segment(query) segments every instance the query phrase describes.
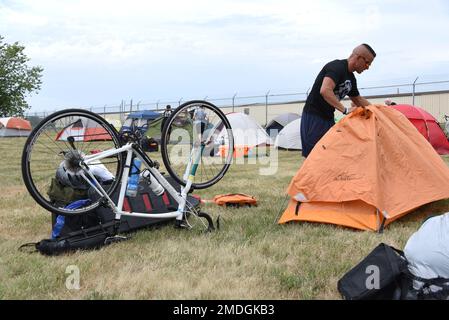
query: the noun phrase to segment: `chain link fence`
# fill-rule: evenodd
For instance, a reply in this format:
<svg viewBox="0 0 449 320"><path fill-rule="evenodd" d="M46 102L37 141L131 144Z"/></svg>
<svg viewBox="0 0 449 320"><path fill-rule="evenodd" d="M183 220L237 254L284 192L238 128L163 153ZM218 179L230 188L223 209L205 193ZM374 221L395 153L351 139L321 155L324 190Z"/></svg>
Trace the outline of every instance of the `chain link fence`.
<svg viewBox="0 0 449 320"><path fill-rule="evenodd" d="M383 103L385 98L395 99L400 103L406 103L420 106L428 111L436 117L441 122L445 115L449 115L449 80L429 82L419 82L417 77L414 82L408 83L363 87L359 88L361 95L368 98L372 103ZM301 92L280 93L269 90L263 94L248 96L241 96L236 93L231 96L223 98L203 97L197 99L206 100L218 106L225 112L243 112L256 114L258 122L263 125L276 115L292 110L300 113L309 93L310 88ZM123 100L115 105L109 105L85 107L79 107L102 115L106 118L110 118L117 122L123 123L127 114L134 111L147 110L162 112L168 104L174 108L189 100L180 98L171 100L158 100L154 102L147 102L140 100L136 102L132 99L128 101ZM33 126L46 116L62 108L49 111L25 113L25 117L31 121Z"/></svg>

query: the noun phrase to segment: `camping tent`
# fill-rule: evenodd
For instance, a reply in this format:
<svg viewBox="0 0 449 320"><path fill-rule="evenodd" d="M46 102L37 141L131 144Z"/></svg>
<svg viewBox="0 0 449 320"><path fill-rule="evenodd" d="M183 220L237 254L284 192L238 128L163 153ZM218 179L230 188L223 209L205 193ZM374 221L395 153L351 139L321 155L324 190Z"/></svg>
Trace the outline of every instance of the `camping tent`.
<svg viewBox="0 0 449 320"><path fill-rule="evenodd" d="M271 136L276 136L286 125L300 117L298 114L294 113L286 113L279 115L274 118L267 124L266 128L266 132Z"/></svg>
<svg viewBox="0 0 449 320"><path fill-rule="evenodd" d="M249 154L250 150L257 146L269 145L272 144L271 139L262 127L251 117L243 113L228 113L226 116L230 123L234 138L235 157L246 156ZM221 140L221 137L228 135L224 133L224 127L221 132L217 136L216 144L220 144ZM222 156L226 150L220 150Z"/></svg>
<svg viewBox="0 0 449 320"><path fill-rule="evenodd" d="M449 142L437 121L433 116L423 109L412 105L401 104L399 105L393 105L389 107L396 109L406 116L409 120L417 129L430 143L438 153L442 155L449 154Z"/></svg>
<svg viewBox="0 0 449 320"><path fill-rule="evenodd" d="M112 140L110 135L103 127L99 127L98 123L92 120L83 117L78 119L72 123L63 128L57 135L55 140L60 141L67 141L68 137L71 136L74 138L74 141L81 141L85 142L94 141L101 141Z"/></svg>
<svg viewBox="0 0 449 320"><path fill-rule="evenodd" d="M5 118L0 118L0 137L13 137L28 136L32 130L30 122L22 118L14 117L7 117Z"/></svg>
<svg viewBox="0 0 449 320"><path fill-rule="evenodd" d="M281 130L277 136L274 144L276 147L291 150L302 150L300 131L301 118L299 118L289 123Z"/></svg>
<svg viewBox="0 0 449 320"><path fill-rule="evenodd" d="M281 217L279 223L298 220L331 223L366 230L382 230L384 226L422 205L438 200L449 198L449 168L426 140L403 115L394 109L379 105L366 107L366 112L360 108L344 118L330 129L316 145L291 181L287 191L291 199L287 208Z"/></svg>

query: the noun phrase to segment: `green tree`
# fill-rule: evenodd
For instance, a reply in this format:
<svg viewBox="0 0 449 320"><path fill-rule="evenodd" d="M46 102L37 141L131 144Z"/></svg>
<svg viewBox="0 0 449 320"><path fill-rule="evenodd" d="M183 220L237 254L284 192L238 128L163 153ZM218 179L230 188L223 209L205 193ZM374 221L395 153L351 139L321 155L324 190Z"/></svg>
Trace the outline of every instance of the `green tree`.
<svg viewBox="0 0 449 320"><path fill-rule="evenodd" d="M24 111L30 107L25 99L32 92L40 90L41 82L41 75L43 68L39 66L31 67L27 66L27 62L30 60L23 52L25 47L20 45L16 42L13 44L8 44L3 42L4 37L0 36L0 116L10 116L23 115Z"/></svg>

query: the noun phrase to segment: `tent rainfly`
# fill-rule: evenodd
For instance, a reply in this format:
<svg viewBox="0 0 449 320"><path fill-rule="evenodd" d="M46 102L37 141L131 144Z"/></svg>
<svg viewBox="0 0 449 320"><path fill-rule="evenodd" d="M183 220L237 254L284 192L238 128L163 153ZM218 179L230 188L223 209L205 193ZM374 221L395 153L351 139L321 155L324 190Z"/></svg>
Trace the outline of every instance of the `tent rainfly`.
<svg viewBox="0 0 449 320"><path fill-rule="evenodd" d="M91 120L87 118L80 118L75 121L62 129L57 135L55 141L67 141L68 137L73 137L75 141L81 141L85 142L94 141L107 141L112 140L111 136L103 127L99 127L97 122Z"/></svg>
<svg viewBox="0 0 449 320"><path fill-rule="evenodd" d="M439 200L449 198L449 168L429 143L403 115L395 109L380 105L370 105L364 110L360 108L344 118L330 129L316 145L288 186L287 193L291 198L289 204L278 223L285 223L291 221L307 221L336 224L358 229L380 231L387 225L422 205Z"/></svg>
<svg viewBox="0 0 449 320"><path fill-rule="evenodd" d="M437 121L432 115L423 109L412 105L401 104L399 105L394 105L390 106L405 115L409 120L416 128L429 142L440 155L449 154L449 142Z"/></svg>
<svg viewBox="0 0 449 320"><path fill-rule="evenodd" d="M6 117L4 118L0 118L0 137L15 137L28 136L32 130L30 122L22 118L16 117Z"/></svg>

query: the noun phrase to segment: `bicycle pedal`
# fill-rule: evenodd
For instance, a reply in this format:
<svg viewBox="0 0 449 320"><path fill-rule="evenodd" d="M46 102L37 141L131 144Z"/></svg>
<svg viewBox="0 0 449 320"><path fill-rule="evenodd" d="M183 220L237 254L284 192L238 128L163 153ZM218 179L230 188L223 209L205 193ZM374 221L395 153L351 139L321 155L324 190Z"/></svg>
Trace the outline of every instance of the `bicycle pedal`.
<svg viewBox="0 0 449 320"><path fill-rule="evenodd" d="M108 244L124 241L129 239L129 237L116 235L115 236L107 237L104 242L105 245L110 245Z"/></svg>

